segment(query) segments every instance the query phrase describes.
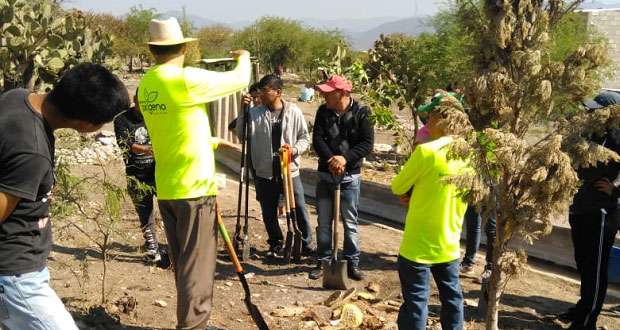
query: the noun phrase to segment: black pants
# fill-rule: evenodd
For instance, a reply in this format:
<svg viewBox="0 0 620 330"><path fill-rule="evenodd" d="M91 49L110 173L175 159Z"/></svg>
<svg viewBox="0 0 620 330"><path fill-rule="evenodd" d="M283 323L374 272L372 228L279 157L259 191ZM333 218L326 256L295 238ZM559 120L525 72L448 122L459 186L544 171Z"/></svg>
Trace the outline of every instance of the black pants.
<svg viewBox="0 0 620 330"><path fill-rule="evenodd" d="M587 329L594 329L604 301L608 284L607 275L610 251L613 245L616 233L619 227L620 212L614 211L608 214L604 209L595 213L581 214L569 214L569 220L577 267L581 279L580 298L576 306L576 317L572 325L581 326Z"/></svg>
<svg viewBox="0 0 620 330"><path fill-rule="evenodd" d="M136 183L132 180L128 178L127 185L128 191L134 205L140 221L141 229L149 228L154 229L154 225L153 198L156 192L152 191L148 192L138 191ZM155 188L154 171L146 171L146 173L127 173L128 176L132 175L141 183Z"/></svg>
<svg viewBox="0 0 620 330"><path fill-rule="evenodd" d="M257 190L260 191L257 195L261 208L263 219L268 236L268 244L272 247L278 245L282 245L284 238L279 223L277 213L277 208L283 189L283 185L281 180L266 179L258 177L256 182ZM303 187L300 177L297 176L292 178L294 189L294 196L296 207L296 215L298 227L302 233L302 246L307 247L311 245L313 240L312 229L310 224L309 215L306 207Z"/></svg>

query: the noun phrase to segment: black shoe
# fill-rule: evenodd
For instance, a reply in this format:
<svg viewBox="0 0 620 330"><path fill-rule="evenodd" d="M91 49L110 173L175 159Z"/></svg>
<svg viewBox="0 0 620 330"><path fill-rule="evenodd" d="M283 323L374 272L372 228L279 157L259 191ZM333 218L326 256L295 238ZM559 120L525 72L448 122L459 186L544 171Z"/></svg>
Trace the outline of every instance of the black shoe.
<svg viewBox="0 0 620 330"><path fill-rule="evenodd" d="M576 311L574 307L572 307L567 310L567 311L562 313L557 316L561 321L567 322L571 322L576 320Z"/></svg>
<svg viewBox="0 0 620 330"><path fill-rule="evenodd" d="M282 257L284 254L284 248L280 245L276 245L271 247L270 247L269 251L266 254L267 257L275 258L276 257Z"/></svg>
<svg viewBox="0 0 620 330"><path fill-rule="evenodd" d="M575 322L574 322L569 326L568 330L601 330L605 328L600 328L595 325L584 326L581 324L575 324Z"/></svg>
<svg viewBox="0 0 620 330"><path fill-rule="evenodd" d="M361 281L364 277L364 275L362 271L360 269L358 265L352 264L349 263L347 268L348 272L348 277L352 279L357 281Z"/></svg>
<svg viewBox="0 0 620 330"><path fill-rule="evenodd" d="M319 263L316 268L312 269L310 272L308 277L311 279L315 280L321 278L323 274L322 270L322 266L321 263Z"/></svg>
<svg viewBox="0 0 620 330"><path fill-rule="evenodd" d="M309 245L302 248L302 254L306 256L311 256L316 255L317 249L316 245L313 243Z"/></svg>

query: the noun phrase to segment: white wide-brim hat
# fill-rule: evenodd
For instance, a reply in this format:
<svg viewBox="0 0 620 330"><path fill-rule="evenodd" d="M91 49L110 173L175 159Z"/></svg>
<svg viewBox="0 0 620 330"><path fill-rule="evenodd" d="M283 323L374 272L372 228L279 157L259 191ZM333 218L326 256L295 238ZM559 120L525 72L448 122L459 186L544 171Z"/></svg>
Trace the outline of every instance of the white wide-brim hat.
<svg viewBox="0 0 620 330"><path fill-rule="evenodd" d="M178 22L173 16L165 20L152 19L149 23L149 38L148 45L165 46L181 44L198 40L195 38L184 38L182 31Z"/></svg>

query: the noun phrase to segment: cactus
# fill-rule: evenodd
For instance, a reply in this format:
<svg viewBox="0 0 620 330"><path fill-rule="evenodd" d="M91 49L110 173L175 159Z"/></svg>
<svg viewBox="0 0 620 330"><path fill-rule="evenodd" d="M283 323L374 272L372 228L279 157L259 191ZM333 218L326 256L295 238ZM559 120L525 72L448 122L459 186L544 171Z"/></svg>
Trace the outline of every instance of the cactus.
<svg viewBox="0 0 620 330"><path fill-rule="evenodd" d="M92 30L87 27L85 15L81 12L76 10L69 12L62 10L59 5L48 0L0 0L0 62L2 66L0 70L0 91L16 88L26 88L37 90L44 84L54 84L64 72L80 62L93 62L102 63L111 55L112 37L104 33L100 29Z"/></svg>

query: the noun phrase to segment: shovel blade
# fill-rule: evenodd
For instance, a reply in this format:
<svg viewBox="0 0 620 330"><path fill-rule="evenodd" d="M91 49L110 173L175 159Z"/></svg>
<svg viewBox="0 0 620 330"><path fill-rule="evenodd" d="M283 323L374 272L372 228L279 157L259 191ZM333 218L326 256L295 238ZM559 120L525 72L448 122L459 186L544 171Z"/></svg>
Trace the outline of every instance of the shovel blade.
<svg viewBox="0 0 620 330"><path fill-rule="evenodd" d="M293 235L294 234L291 231L287 232L284 250L284 263L288 264L289 263L290 263L292 251Z"/></svg>
<svg viewBox="0 0 620 330"><path fill-rule="evenodd" d="M250 248L251 248L249 236L246 235L243 239L242 242L242 247L241 252L242 260L247 262L248 261L250 260Z"/></svg>
<svg viewBox="0 0 620 330"><path fill-rule="evenodd" d="M234 248L236 254L239 256L241 255L243 248L243 238L242 240L239 236L235 236L232 241L233 246L233 250Z"/></svg>
<svg viewBox="0 0 620 330"><path fill-rule="evenodd" d="M347 270L347 260L335 260L333 259L329 261L325 260L322 261L323 275L323 287L331 289L344 290L350 288L350 284L348 279Z"/></svg>
<svg viewBox="0 0 620 330"><path fill-rule="evenodd" d="M248 296L245 300L245 302L246 306L254 322L260 330L269 330L269 328L263 318L261 314L256 305L254 305L251 301L249 297Z"/></svg>
<svg viewBox="0 0 620 330"><path fill-rule="evenodd" d="M296 264L301 262L302 242L302 237L301 233L299 233L295 232L294 236L293 249L293 253L292 251L293 256L293 260Z"/></svg>

